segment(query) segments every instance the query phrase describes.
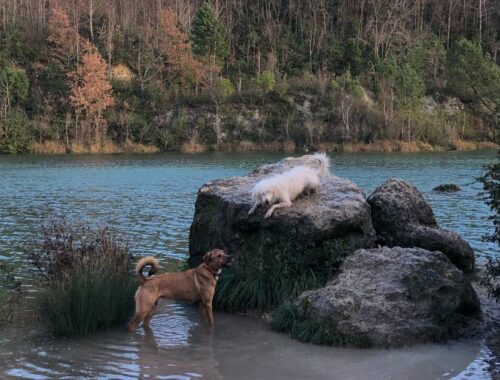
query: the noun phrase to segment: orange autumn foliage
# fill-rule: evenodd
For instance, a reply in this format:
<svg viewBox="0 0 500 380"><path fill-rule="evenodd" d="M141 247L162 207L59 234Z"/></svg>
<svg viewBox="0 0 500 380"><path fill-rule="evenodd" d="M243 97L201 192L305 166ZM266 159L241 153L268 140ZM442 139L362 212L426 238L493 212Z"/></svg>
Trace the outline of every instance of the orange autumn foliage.
<svg viewBox="0 0 500 380"><path fill-rule="evenodd" d="M68 15L66 11L57 0L51 3L47 28L48 34L47 41L51 47L51 54L55 60L59 61L65 65L68 65L69 60L76 55L77 43L78 36L75 33L70 23Z"/></svg>
<svg viewBox="0 0 500 380"><path fill-rule="evenodd" d="M160 48L165 56L168 67L171 77L181 79L186 83L192 83L197 84L201 83L206 75L205 66L193 56L191 44L187 35L179 29L176 16L174 11L170 9L164 9L161 14L161 19L162 30L164 34Z"/></svg>
<svg viewBox="0 0 500 380"><path fill-rule="evenodd" d="M114 103L111 83L107 80L106 64L99 52L88 42L85 47L85 52L81 57L77 70L68 74L71 83L70 88L70 102L77 115L82 115L90 125L86 133L90 137L90 129L92 127L96 138L101 140L105 135L105 124L103 118L103 112Z"/></svg>

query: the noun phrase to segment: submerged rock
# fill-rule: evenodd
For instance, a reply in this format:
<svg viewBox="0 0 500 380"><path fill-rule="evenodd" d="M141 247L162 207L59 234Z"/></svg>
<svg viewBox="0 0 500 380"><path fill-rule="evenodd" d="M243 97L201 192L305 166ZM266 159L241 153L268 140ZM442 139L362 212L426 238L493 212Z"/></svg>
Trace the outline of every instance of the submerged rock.
<svg viewBox="0 0 500 380"><path fill-rule="evenodd" d="M277 209L270 218L263 218L268 207L259 207L252 216L247 215L251 207L251 190L258 181L300 165L309 165L309 155L297 158L287 158L273 164L263 166L248 175L209 182L200 188L196 202L194 219L190 231L189 254L189 264L193 266L198 264L206 251L214 247L223 247L236 256L236 265L238 265L238 257L245 257L250 260L256 261L269 259L270 252L280 251L292 256L303 258L311 246L321 246L328 242L336 242L351 252L358 248L373 246L375 234L371 221L370 208L362 191L351 181L331 175L321 178L321 188L315 193L306 195L294 201L290 208ZM280 263L272 263L278 267Z"/></svg>
<svg viewBox="0 0 500 380"><path fill-rule="evenodd" d="M457 192L461 190L461 189L458 185L451 183L449 184L442 184L437 186L433 188L434 191L445 192Z"/></svg>
<svg viewBox="0 0 500 380"><path fill-rule="evenodd" d="M477 296L465 275L460 271L440 252L432 252L417 248L384 247L377 249L359 249L341 263L339 275L322 289L304 292L296 302L310 320L326 324L346 342L362 341L374 346L392 347L462 336L466 331L469 320L480 313L480 304Z"/></svg>
<svg viewBox="0 0 500 380"><path fill-rule="evenodd" d="M408 247L418 247L433 251L441 251L460 269L467 273L473 272L475 263L473 251L469 244L457 234L448 230L440 229L436 221L432 210L416 187L403 180L391 178L380 186L369 196L368 201L371 207L372 222L377 234L378 242L382 245Z"/></svg>

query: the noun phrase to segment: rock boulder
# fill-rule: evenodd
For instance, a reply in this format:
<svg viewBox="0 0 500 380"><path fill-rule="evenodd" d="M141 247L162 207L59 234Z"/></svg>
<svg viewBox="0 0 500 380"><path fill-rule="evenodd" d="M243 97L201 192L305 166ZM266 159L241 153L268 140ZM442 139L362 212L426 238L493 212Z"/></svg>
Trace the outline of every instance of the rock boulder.
<svg viewBox="0 0 500 380"><path fill-rule="evenodd" d="M258 181L290 169L298 165L310 165L309 155L297 158L287 158L273 164L265 165L245 176L216 180L205 184L199 189L195 207L195 213L190 232L189 253L189 264L193 266L199 263L203 254L213 247L226 248L237 257L249 257L256 260L269 254L271 250L286 251L286 255L299 255L303 257L311 246L319 246L327 242L340 242L346 250L352 252L357 248L374 246L375 233L371 223L370 208L363 193L352 181L331 175L322 178L320 189L316 193L305 195L293 202L291 207L276 210L271 218L263 218L267 207L259 207L253 215L247 215L251 207L251 190Z"/></svg>
<svg viewBox="0 0 500 380"><path fill-rule="evenodd" d="M470 319L477 316L480 311L480 304L477 296L465 275L452 264L444 254L416 248L383 248L375 249L359 249L351 255L340 265L340 274L322 289L304 292L295 303L304 308L308 318L326 323L339 335L350 341L362 340L374 346L393 347L463 336Z"/></svg>
<svg viewBox="0 0 500 380"><path fill-rule="evenodd" d="M416 187L403 180L391 178L380 186L369 196L368 201L371 207L372 223L377 233L377 237L379 245L407 247L418 247L433 251L441 251L460 269L467 273L473 272L475 263L474 253L470 245L457 234L453 232L439 228L431 208Z"/></svg>

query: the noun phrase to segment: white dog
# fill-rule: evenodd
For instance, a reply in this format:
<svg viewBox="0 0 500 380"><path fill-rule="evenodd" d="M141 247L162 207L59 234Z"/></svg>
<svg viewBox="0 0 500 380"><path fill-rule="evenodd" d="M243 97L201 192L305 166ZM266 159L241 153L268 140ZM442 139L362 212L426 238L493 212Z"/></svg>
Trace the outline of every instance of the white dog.
<svg viewBox="0 0 500 380"><path fill-rule="evenodd" d="M270 217L277 208L291 207L292 203L298 196L306 191L316 191L320 185L320 177L327 175L330 163L329 159L325 153L318 153L311 156L306 162L312 162L316 161L320 164L318 169L314 169L304 166L298 166L278 175L259 181L253 188L251 197L253 202L253 205L248 214L253 214L258 206L267 204L272 205L266 213L265 218Z"/></svg>

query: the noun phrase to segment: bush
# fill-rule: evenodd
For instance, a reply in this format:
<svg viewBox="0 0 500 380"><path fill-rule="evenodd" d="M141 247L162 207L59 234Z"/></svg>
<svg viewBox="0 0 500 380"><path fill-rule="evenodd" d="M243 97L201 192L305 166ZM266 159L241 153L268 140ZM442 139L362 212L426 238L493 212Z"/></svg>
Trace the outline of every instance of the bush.
<svg viewBox="0 0 500 380"><path fill-rule="evenodd" d="M125 323L133 310L133 295L136 288L132 267L132 258L126 245L118 242L109 229L105 228L94 230L84 227L71 227L64 221L53 221L50 226L44 228L43 239L40 248L29 252L29 256L40 277L42 290L38 299L41 315L56 336L81 336L100 329L105 329Z"/></svg>

